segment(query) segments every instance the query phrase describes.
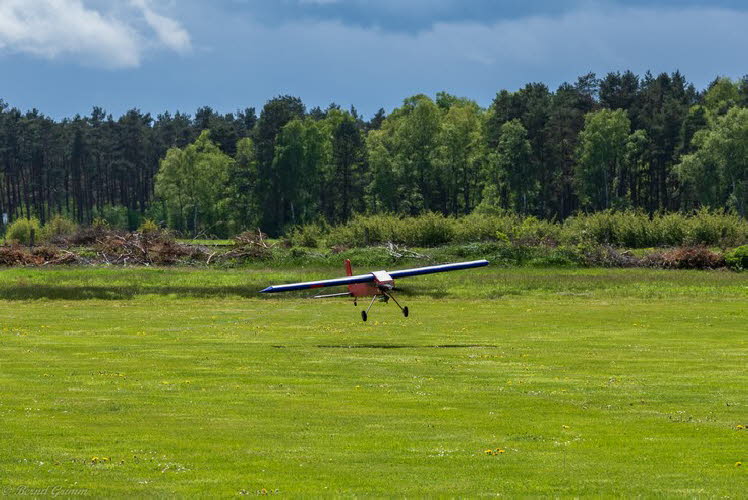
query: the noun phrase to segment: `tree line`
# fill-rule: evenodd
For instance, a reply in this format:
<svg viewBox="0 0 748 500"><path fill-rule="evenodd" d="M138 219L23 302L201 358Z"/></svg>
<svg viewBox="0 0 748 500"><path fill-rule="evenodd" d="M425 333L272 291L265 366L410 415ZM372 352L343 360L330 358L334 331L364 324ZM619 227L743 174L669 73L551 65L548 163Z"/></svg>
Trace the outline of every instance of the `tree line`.
<svg viewBox="0 0 748 500"><path fill-rule="evenodd" d="M308 110L299 97L281 96L268 100L258 115L253 107L224 115L204 106L193 115L164 113L155 117L134 108L117 119L96 106L89 115L56 121L35 110L24 113L0 100L0 211L13 218L36 217L43 223L56 213L86 224L99 216L133 228L143 216L185 233L229 234L257 226L274 236L293 226L315 222L333 224L347 222L355 213L385 213L415 215L430 211L454 216L475 211L508 211L560 221L577 212L632 208L649 213L693 210L702 206L729 210L745 216L748 205L748 79L717 78L700 92L679 73L640 76L628 71L610 73L601 78L589 73L552 91L543 83L529 83L517 91L501 90L487 109L471 100L442 92L433 97L415 94L388 115L382 109L367 121L353 107L347 111L336 105Z"/></svg>

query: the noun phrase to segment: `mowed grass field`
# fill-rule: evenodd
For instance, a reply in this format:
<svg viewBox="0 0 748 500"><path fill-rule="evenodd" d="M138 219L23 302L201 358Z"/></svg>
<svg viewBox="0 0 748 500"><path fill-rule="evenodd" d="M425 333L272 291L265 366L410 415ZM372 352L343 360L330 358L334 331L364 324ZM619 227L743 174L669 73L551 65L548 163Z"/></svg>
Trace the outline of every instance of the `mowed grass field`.
<svg viewBox="0 0 748 500"><path fill-rule="evenodd" d="M412 317L404 319L394 304L375 304L367 324L347 299L309 300L302 295L258 296L256 291L271 283L337 276L339 269L268 270L94 269L3 270L0 281L0 493L66 492L100 496L159 495L230 497L243 494L401 496L590 495L745 496L748 481L748 299L748 273L627 270L511 269L491 268L399 280Z"/></svg>

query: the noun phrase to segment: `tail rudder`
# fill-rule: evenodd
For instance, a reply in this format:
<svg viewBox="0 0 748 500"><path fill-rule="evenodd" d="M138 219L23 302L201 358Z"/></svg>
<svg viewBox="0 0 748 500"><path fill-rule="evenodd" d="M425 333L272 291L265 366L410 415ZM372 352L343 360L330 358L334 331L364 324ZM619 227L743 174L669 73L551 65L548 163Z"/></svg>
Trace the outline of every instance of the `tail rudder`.
<svg viewBox="0 0 748 500"><path fill-rule="evenodd" d="M345 263L346 275L348 276L352 276L352 270L351 263L349 259L347 259L343 262ZM348 287L349 293L353 293L353 290L352 285L348 285Z"/></svg>

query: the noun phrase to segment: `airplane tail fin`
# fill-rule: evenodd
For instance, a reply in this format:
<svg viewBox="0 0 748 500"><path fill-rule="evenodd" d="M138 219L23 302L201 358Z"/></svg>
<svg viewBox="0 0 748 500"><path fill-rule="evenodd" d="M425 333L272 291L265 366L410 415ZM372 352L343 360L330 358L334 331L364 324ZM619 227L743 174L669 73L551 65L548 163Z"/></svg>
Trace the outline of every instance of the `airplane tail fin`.
<svg viewBox="0 0 748 500"><path fill-rule="evenodd" d="M345 264L346 272L347 276L352 276L352 270L351 263L349 259L347 259L345 260Z"/></svg>
<svg viewBox="0 0 748 500"><path fill-rule="evenodd" d="M352 276L352 270L351 263L350 259L347 259L343 262L345 263L346 275L348 276ZM348 289L351 294L353 293L353 289L351 285L348 285Z"/></svg>

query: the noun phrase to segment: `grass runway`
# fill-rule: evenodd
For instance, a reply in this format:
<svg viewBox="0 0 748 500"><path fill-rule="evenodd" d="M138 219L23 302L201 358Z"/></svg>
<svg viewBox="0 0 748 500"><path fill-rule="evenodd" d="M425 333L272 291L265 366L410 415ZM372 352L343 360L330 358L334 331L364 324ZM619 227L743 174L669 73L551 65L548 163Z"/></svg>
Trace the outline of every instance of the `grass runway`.
<svg viewBox="0 0 748 500"><path fill-rule="evenodd" d="M365 325L347 300L310 301L299 295L256 297L255 290L280 281L336 276L340 270L65 269L5 270L0 276L0 492L5 494L62 491L100 496L208 495L225 497L263 492L295 496L329 495L400 496L591 495L742 496L748 478L748 273L628 270L486 269L420 277L397 282L409 291L400 296L412 312L405 320L394 305L375 304Z"/></svg>

